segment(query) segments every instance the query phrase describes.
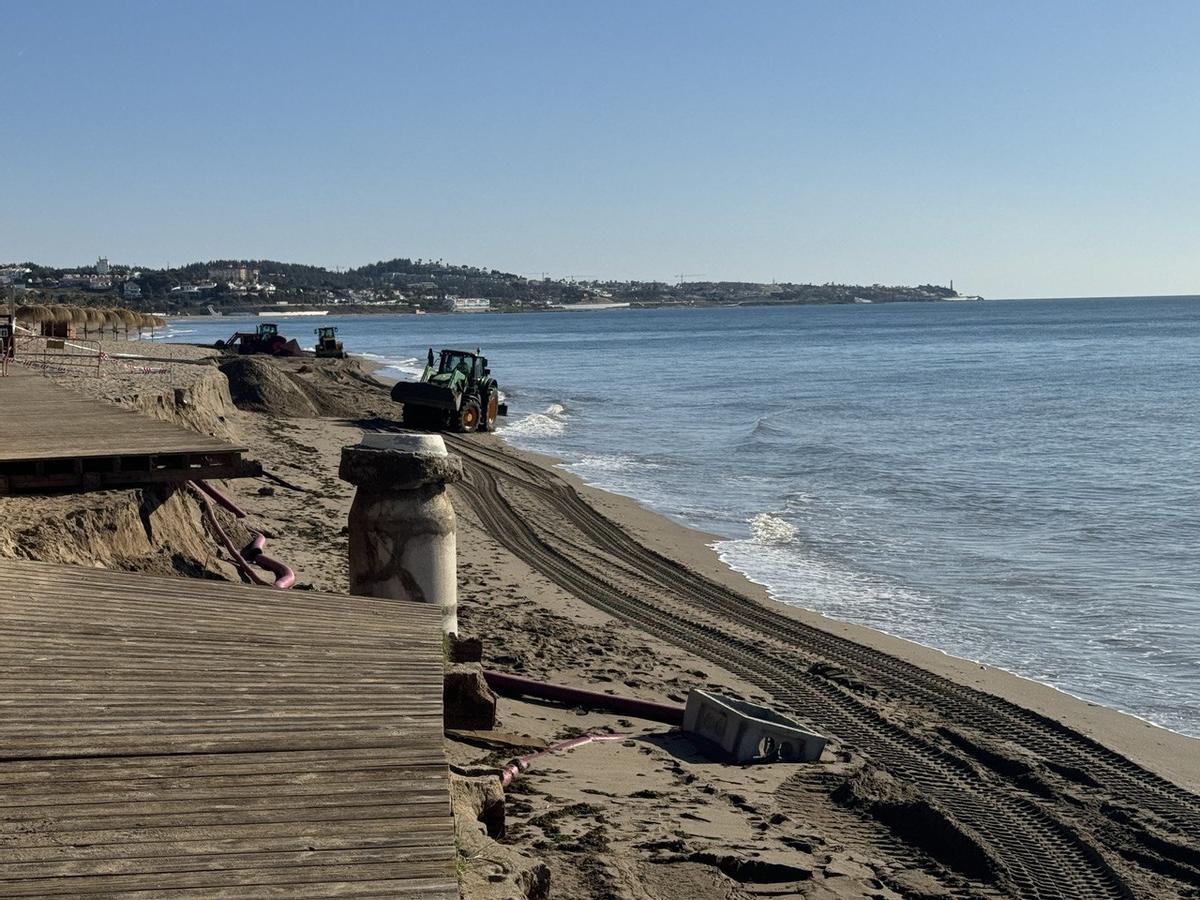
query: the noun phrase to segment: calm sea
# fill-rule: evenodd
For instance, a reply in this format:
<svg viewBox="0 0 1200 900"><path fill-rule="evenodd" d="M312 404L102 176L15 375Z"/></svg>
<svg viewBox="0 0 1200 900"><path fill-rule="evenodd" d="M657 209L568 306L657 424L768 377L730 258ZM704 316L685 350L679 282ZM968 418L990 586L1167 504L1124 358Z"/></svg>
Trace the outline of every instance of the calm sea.
<svg viewBox="0 0 1200 900"><path fill-rule="evenodd" d="M1200 731L1200 298L1147 298L878 305L280 320L286 331L308 345L316 323L339 325L348 349L387 360L398 377L414 377L428 346L481 346L508 396L513 415L501 432L517 446L554 454L585 479L722 538L715 547L726 563L767 586L776 598L1001 667L1188 734ZM173 340L213 340L246 320L177 320Z"/></svg>

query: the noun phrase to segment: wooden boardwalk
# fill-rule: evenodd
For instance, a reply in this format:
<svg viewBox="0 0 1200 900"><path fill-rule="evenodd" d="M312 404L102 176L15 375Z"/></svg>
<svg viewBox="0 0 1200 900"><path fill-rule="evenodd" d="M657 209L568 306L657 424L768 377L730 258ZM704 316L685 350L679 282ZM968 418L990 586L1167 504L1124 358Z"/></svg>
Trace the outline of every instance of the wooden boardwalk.
<svg viewBox="0 0 1200 900"><path fill-rule="evenodd" d="M258 464L241 459L245 449L108 403L88 399L20 365L10 365L7 376L0 378L0 493L54 489L92 489L204 478L226 478L261 474Z"/></svg>
<svg viewBox="0 0 1200 900"><path fill-rule="evenodd" d="M442 746L442 649L439 611L428 605L294 591L287 594L221 582L136 575L21 561L0 561L0 897L60 897L102 894L106 897L236 898L360 896L458 898L447 769Z"/></svg>

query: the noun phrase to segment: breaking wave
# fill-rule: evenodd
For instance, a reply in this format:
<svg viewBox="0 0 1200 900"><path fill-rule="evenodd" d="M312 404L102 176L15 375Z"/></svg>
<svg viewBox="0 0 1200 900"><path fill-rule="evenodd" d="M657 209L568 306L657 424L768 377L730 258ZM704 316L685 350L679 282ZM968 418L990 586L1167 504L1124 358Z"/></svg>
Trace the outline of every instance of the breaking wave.
<svg viewBox="0 0 1200 900"><path fill-rule="evenodd" d="M798 537L798 530L796 526L786 520L768 513L760 513L752 518L750 526L756 542L762 544L784 544L793 542Z"/></svg>
<svg viewBox="0 0 1200 900"><path fill-rule="evenodd" d="M425 367L423 361L415 357L398 358L388 357L379 354L363 352L357 355L382 363L380 371L385 374L394 373L407 380L417 378L423 373Z"/></svg>
<svg viewBox="0 0 1200 900"><path fill-rule="evenodd" d="M522 437L548 437L560 435L566 430L569 414L568 408L563 403L551 403L543 412L530 414L502 427L498 431L506 435Z"/></svg>

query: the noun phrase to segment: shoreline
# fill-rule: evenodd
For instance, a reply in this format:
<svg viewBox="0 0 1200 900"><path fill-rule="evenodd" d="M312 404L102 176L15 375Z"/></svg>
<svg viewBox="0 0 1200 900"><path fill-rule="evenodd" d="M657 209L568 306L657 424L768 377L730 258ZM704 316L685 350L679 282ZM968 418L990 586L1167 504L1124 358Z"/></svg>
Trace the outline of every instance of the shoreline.
<svg viewBox="0 0 1200 900"><path fill-rule="evenodd" d="M698 570L704 575L801 622L883 652L968 687L984 691L1066 725L1118 753L1193 792L1200 792L1200 738L1184 735L1122 711L1071 694L1060 689L992 665L952 655L945 651L862 625L842 621L771 597L769 588L724 563L711 544L724 538L682 524L664 514L651 509L635 498L591 485L564 467L569 463L554 456L518 448L505 441L506 450L551 470L574 487L590 503L663 553Z"/></svg>
<svg viewBox="0 0 1200 900"><path fill-rule="evenodd" d="M802 898L1022 895L1021 879L1051 877L1062 896L1095 896L1094 885L1128 886L1133 896L1172 896L1194 882L1195 826L1200 822L1196 742L1002 671L782 603L719 559L712 536L652 511L635 499L588 485L553 456L520 450L495 434L445 435L448 449L462 458L466 479L447 488L456 516L458 616L462 635L480 639L484 667L562 685L681 706L695 687L785 711L830 739L819 762L731 765L678 729L589 707L502 697L492 731L446 731L444 749L451 776L463 900L502 900L549 879L554 896L659 900ZM347 520L356 489L336 476L342 449L369 432L400 432L399 413L372 360L259 359L262 365L216 368L211 348L157 342L144 350L165 364L147 369L114 363L104 376L55 375L73 389L254 448L265 479L231 479L222 488L249 518L227 526L270 534L270 553L296 571L299 590L349 593ZM131 571L241 580L206 529L187 491L176 491L148 531L141 491L112 491L86 496L8 498L0 543L9 554ZM608 732L623 739L546 758L501 792L495 775L508 760L584 734ZM500 826L483 814L501 803Z"/></svg>
<svg viewBox="0 0 1200 900"><path fill-rule="evenodd" d="M502 430L494 435L508 452L551 471L575 488L589 503L665 555L694 568L703 575L803 623L888 654L963 685L997 696L1069 727L1190 791L1200 792L1200 738L1176 732L1119 709L1076 696L1054 686L978 660L955 656L937 648L866 626L843 621L772 597L769 587L724 563L713 545L727 538L686 525L630 496L595 486L568 469L570 462L552 455L520 448L505 439ZM388 364L355 354L366 371L382 382L393 383L399 380L379 373Z"/></svg>

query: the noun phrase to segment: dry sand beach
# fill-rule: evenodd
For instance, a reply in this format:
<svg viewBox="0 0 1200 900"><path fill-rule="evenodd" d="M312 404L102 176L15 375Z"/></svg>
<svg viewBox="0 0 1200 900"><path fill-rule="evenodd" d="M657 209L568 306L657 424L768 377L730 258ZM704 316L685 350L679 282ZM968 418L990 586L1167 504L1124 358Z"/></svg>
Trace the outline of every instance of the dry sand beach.
<svg viewBox="0 0 1200 900"><path fill-rule="evenodd" d="M711 538L653 514L629 499L589 488L556 468L554 460L515 451L494 435L448 436L447 445L464 459L468 480L452 489L459 530L459 620L462 633L482 640L487 668L644 699L682 703L690 687L705 686L785 710L832 738L818 763L733 766L716 762L677 729L558 704L500 700L495 732L447 734L447 755L455 775L462 893L468 898L533 896L680 900L763 897L1167 897L1200 895L1200 743L992 668L772 602L761 588L725 567L710 548ZM341 447L357 442L364 430L397 430L398 409L382 384L352 360L240 360L222 372L209 350L190 346L116 342L110 350L156 357L108 366L103 377L54 376L80 391L246 445L267 471L262 479L229 482L226 489L270 537L270 553L295 569L301 588L347 591L347 513L354 490L336 476ZM164 490L0 499L0 553L9 556L236 580L186 493ZM492 777L511 757L595 729L627 737L542 759L500 798Z"/></svg>

